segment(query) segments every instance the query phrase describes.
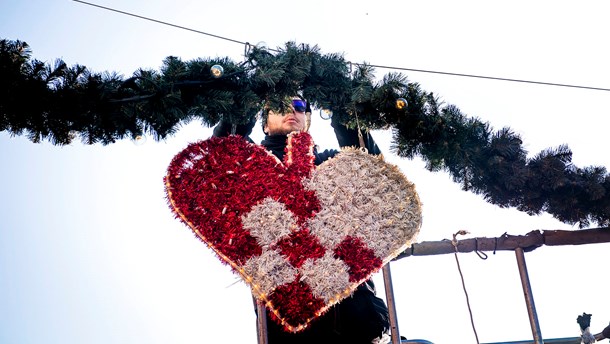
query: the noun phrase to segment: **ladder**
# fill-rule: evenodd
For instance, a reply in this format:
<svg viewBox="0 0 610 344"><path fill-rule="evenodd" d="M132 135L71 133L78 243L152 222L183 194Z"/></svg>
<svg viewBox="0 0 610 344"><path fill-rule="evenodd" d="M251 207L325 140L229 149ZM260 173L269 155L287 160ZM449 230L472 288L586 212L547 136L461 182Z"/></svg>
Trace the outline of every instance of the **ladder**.
<svg viewBox="0 0 610 344"><path fill-rule="evenodd" d="M525 259L524 248L531 250L541 246L577 245L599 243L610 243L610 228L596 228L573 231L554 230L550 231L533 231L525 235L515 236L505 234L497 238L476 238L461 240L457 246L453 246L451 242L447 240L435 242L425 242L413 244L411 249L398 256L395 260L414 255L432 255L462 252L476 252L503 250L515 252L519 272L532 332L533 340L487 343L488 344L581 344L581 337L543 339L541 333ZM383 277L387 303L390 319L391 344L433 344L429 341L419 339L413 340L400 340L390 266L390 262L383 267ZM268 344L266 318L265 316L257 316L257 325L258 344ZM597 341L610 338L610 325L601 333L594 335ZM257 309L258 315L265 314L266 310L264 305L257 301Z"/></svg>
<svg viewBox="0 0 610 344"><path fill-rule="evenodd" d="M391 342L393 344L407 343L412 344L432 344L431 342L424 340L409 340L401 342L398 328L397 315L391 276L390 263L387 263L382 269L384 285L385 289L386 301L389 310ZM266 312L266 308L263 303L257 300L256 302L257 312L257 328L258 344L268 344L267 335L267 317L265 316Z"/></svg>

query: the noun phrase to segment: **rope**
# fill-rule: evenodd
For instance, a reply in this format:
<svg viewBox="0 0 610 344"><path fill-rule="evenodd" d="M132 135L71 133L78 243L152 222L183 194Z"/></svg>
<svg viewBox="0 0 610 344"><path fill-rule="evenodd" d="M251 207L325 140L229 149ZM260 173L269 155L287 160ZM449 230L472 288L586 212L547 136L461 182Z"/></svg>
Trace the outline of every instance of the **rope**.
<svg viewBox="0 0 610 344"><path fill-rule="evenodd" d="M469 233L463 230L461 230L454 234L453 233L453 238L452 243L454 247L455 251L454 255L456 260L457 266L461 279L462 284L466 299L466 301L470 317L472 327L475 337L477 344L480 344L477 332L475 326L472 311L470 304L469 297L465 284L464 278L459 261L458 256L458 242L456 238L457 235L464 235Z"/></svg>
<svg viewBox="0 0 610 344"><path fill-rule="evenodd" d="M359 144L361 149L365 149L366 147L363 137L360 124L359 123L357 112L354 112L354 113L356 120L358 134Z"/></svg>

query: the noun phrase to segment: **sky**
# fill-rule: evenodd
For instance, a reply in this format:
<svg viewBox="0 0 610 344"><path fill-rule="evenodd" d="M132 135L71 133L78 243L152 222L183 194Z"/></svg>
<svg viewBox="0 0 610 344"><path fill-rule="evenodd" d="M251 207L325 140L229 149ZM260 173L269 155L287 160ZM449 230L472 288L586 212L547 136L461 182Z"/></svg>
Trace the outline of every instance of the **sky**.
<svg viewBox="0 0 610 344"><path fill-rule="evenodd" d="M107 146L75 144L59 147L0 132L0 343L135 343L256 343L255 316L248 287L179 221L174 218L165 200L163 177L171 158L191 142L209 138L212 130L194 121L160 143L150 138L140 146L127 139ZM179 0L135 1L97 0L98 4L244 42L278 47L289 41L318 45L323 53L342 52L348 61L388 66L610 88L609 50L606 45L610 24L606 17L610 6L604 1L395 1L311 1L305 2L227 0L220 2ZM188 60L201 57L229 56L235 61L243 60L244 45L123 15L67 0L0 0L0 37L29 43L36 59L50 63L61 57L68 65L81 64L96 72L115 71L128 77L139 68L158 69L166 55ZM530 157L546 148L567 144L572 149L575 166L610 166L607 129L610 92L478 79L417 72L403 72L413 81L469 115L490 123L495 130L508 126L521 136ZM591 332L600 332L610 320L606 273L610 256L609 244L541 248L525 255L542 335L545 339L579 336L576 317L584 312L592 314ZM391 153L391 133L378 130L372 134L389 162L397 165L415 185L423 204L423 225L417 241L449 240L457 230L469 230L469 237L496 237L506 233L520 236L533 230L578 229L544 214L534 216L488 204L481 197L461 190L445 172L427 172L421 160L400 158ZM407 258L391 263L400 333L409 339L420 338L436 343L475 343L465 297L453 254ZM497 252L484 261L473 253L459 255L477 333L481 344L533 339L514 252ZM329 122L314 115L311 133L322 148L336 148ZM382 276L374 276L379 292L383 296ZM255 127L254 138L259 141L263 134ZM391 70L377 70L379 77Z"/></svg>

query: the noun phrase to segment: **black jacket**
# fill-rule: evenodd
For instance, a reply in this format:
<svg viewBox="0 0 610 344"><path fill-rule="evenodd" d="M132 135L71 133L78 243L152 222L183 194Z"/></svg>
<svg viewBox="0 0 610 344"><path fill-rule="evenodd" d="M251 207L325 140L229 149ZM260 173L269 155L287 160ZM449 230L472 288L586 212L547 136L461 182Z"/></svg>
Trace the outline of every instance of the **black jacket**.
<svg viewBox="0 0 610 344"><path fill-rule="evenodd" d="M333 117L330 124L333 128L340 147L359 147L360 145L357 130L348 128L341 124L336 122ZM214 127L213 136L220 137L228 136L233 133L245 137L248 141L253 142L249 137L256 122L254 119L253 121L247 124L240 125L236 125L234 132L231 124L222 121ZM282 161L286 142L286 136L267 135L261 143ZM363 135L365 147L370 154L376 155L381 154L381 152L371 136L368 133ZM324 161L340 152L332 149L321 152L314 151L316 156L315 164L318 165Z"/></svg>
<svg viewBox="0 0 610 344"><path fill-rule="evenodd" d="M329 309L326 313L316 319L305 329L297 333L285 332L282 327L270 318L267 313L268 339L269 344L309 344L313 343L352 344L370 344L372 340L381 336L389 327L389 316L387 307L381 299L375 296L375 287L372 280L369 280L359 286L352 295ZM331 121L340 147L355 146L360 146L357 130L349 129L335 121ZM267 135L261 144L282 162L287 138L287 135ZM340 152L333 149L319 152L314 147L315 164L318 165ZM230 124L221 122L214 129L214 136L227 136L233 131ZM249 124L236 126L234 133L243 136L251 142L249 135L254 125L253 121ZM380 154L380 151L370 135L363 135L365 146L370 154Z"/></svg>

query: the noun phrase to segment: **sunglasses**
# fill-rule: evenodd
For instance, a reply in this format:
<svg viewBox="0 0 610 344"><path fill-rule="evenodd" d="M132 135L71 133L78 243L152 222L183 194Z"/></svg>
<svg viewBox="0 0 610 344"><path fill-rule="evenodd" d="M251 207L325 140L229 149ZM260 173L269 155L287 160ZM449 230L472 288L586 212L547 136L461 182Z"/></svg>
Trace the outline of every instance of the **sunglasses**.
<svg viewBox="0 0 610 344"><path fill-rule="evenodd" d="M307 107L307 103L303 100L299 99L293 99L292 101L292 105L293 109L297 112L306 112Z"/></svg>

